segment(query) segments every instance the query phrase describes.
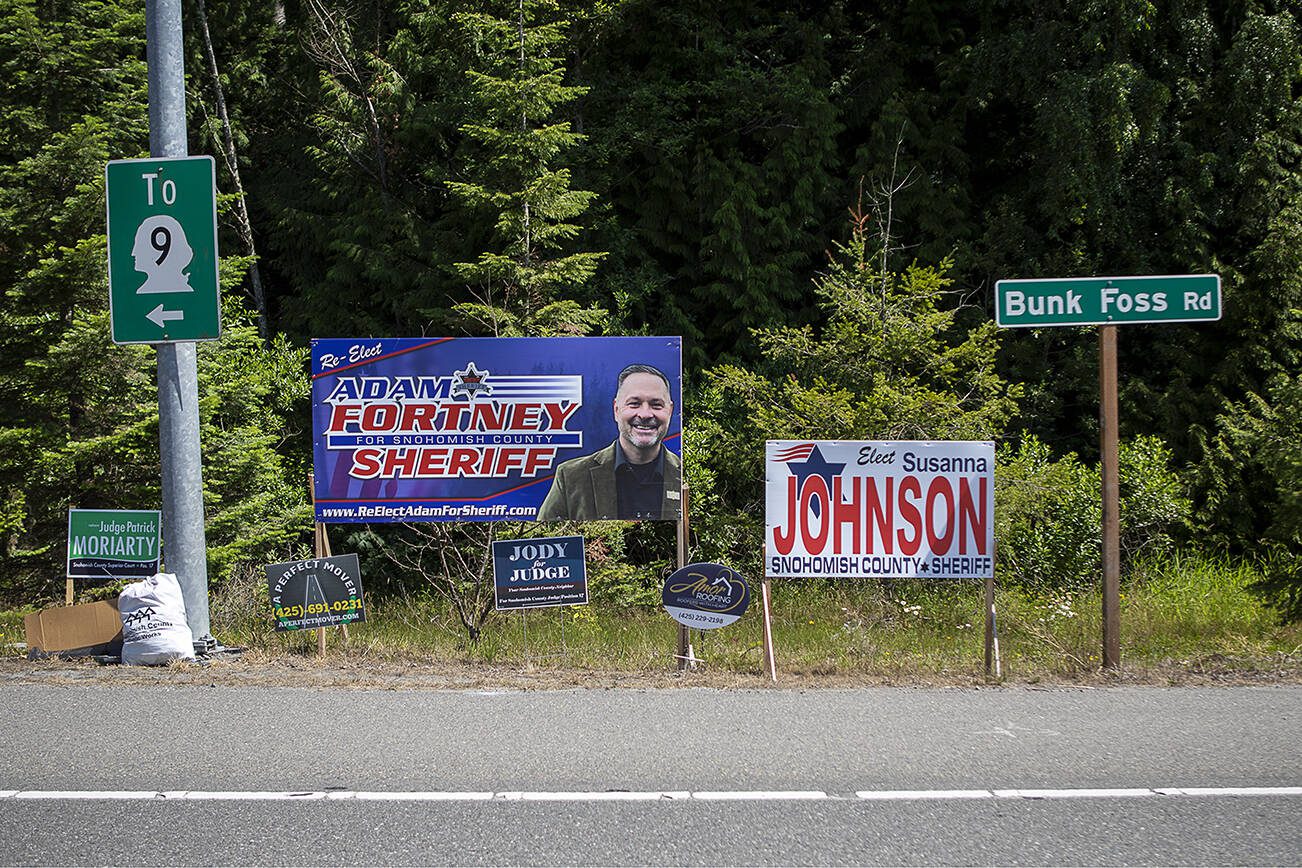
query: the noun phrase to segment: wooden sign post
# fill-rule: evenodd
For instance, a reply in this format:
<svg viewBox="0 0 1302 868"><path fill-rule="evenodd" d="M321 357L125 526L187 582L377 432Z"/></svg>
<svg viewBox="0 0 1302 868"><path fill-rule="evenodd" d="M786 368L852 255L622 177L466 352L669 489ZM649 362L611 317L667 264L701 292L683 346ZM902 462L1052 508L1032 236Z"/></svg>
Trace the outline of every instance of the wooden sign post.
<svg viewBox="0 0 1302 868"><path fill-rule="evenodd" d="M985 618L984 661L985 673L987 677L993 673L996 678L1002 678L1001 664L997 632L997 625L995 603L995 583L993 572L985 581Z"/></svg>
<svg viewBox="0 0 1302 868"><path fill-rule="evenodd" d="M1115 324L1099 326L1100 366L1100 442L1102 517L1102 664L1104 668L1120 667L1120 613L1119 481L1117 337Z"/></svg>
<svg viewBox="0 0 1302 868"><path fill-rule="evenodd" d="M678 524L677 545L677 568L682 569L688 562L688 554L690 546L689 511L689 486L684 479L681 490L681 518ZM693 667L695 660L691 646L689 628L679 623L677 630L677 646L675 655L679 672Z"/></svg>
<svg viewBox="0 0 1302 868"><path fill-rule="evenodd" d="M764 668L773 683L777 682L774 650L772 636L772 627L770 593L770 580L766 573L761 584L761 592Z"/></svg>
<svg viewBox="0 0 1302 868"><path fill-rule="evenodd" d="M333 556L328 536L326 525L318 521L314 521L314 556L319 559ZM317 650L319 655L324 655L326 650L326 633L328 628L322 627L316 629L317 637ZM308 473L308 486L314 508L315 506L315 494L312 474ZM346 646L349 642L350 638L347 625L340 623L339 628Z"/></svg>

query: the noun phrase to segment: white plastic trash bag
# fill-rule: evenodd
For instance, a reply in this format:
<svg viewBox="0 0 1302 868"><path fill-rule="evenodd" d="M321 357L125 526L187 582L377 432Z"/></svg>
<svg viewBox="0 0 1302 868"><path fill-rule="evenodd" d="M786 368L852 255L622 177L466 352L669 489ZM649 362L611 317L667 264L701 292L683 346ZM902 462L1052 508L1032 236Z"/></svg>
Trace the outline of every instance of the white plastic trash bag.
<svg viewBox="0 0 1302 868"><path fill-rule="evenodd" d="M119 596L118 606L123 625L122 663L129 665L161 665L174 660L195 659L192 634L187 622L183 595L176 575L168 573L156 573L152 577L126 586Z"/></svg>

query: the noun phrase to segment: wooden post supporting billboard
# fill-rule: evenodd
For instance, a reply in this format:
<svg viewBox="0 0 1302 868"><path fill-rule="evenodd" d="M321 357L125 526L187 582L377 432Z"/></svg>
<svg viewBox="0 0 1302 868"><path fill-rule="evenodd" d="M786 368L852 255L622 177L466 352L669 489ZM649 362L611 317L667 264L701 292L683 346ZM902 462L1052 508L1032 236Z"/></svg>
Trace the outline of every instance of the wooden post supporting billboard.
<svg viewBox="0 0 1302 868"><path fill-rule="evenodd" d="M314 522L314 556L319 559L333 556L329 541L326 526L323 522ZM317 649L319 655L324 655L326 648L326 628L317 628ZM315 508L315 491L313 477L309 472L308 477L308 487ZM339 625L345 644L349 641L349 632L346 624Z"/></svg>
<svg viewBox="0 0 1302 868"><path fill-rule="evenodd" d="M677 548L677 568L681 569L687 565L690 544L689 515L689 485L684 480L681 490L681 517L678 523ZM691 651L689 628L680 623L677 630L677 645L676 656L679 672L688 669L693 662Z"/></svg>
<svg viewBox="0 0 1302 868"><path fill-rule="evenodd" d="M984 658L985 673L988 678L992 674L997 678L1002 678L1002 672L997 633L997 622L995 604L995 582L993 573L985 579L985 600L984 605L985 615Z"/></svg>
<svg viewBox="0 0 1302 868"><path fill-rule="evenodd" d="M767 575L763 579L761 586L764 668L771 680L776 683L776 675L775 658L772 638L771 621L770 586L770 580Z"/></svg>
<svg viewBox="0 0 1302 868"><path fill-rule="evenodd" d="M1118 418L1117 325L1101 325L1099 329L1100 363L1100 438L1102 505L1102 557L1103 579L1102 593L1103 635L1102 664L1105 669L1120 667L1120 621L1119 610L1120 590Z"/></svg>

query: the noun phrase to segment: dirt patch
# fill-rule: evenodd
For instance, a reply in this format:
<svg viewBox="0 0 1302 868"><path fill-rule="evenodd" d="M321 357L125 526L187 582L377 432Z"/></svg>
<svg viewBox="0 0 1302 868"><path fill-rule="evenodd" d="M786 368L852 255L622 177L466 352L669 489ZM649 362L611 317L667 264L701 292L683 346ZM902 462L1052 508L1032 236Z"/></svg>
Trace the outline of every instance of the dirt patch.
<svg viewBox="0 0 1302 868"><path fill-rule="evenodd" d="M681 673L671 669L623 671L576 668L557 664L493 664L467 660L383 659L350 656L345 653L272 655L258 649L235 655L222 655L210 660L157 667L105 665L89 659L31 661L17 657L0 657L0 684L64 684L177 685L335 689L432 690L678 689L687 688L740 689L828 689L872 686L949 687L1031 686L1093 688L1131 685L1178 686L1302 684L1302 656L1289 655L1249 660L1212 655L1202 659L1126 665L1121 671L1010 673L999 683L978 672L838 672L779 669L777 684L756 672L718 671L705 667Z"/></svg>

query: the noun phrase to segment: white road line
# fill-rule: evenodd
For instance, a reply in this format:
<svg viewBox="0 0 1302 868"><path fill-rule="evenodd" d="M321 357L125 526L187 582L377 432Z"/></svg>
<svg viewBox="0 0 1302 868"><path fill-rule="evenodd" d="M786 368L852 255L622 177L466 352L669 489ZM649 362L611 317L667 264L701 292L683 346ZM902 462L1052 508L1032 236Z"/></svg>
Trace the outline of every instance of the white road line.
<svg viewBox="0 0 1302 868"><path fill-rule="evenodd" d="M1215 788L1130 788L1018 789L905 791L859 791L855 793L862 800L883 801L990 799L1044 800L1081 798L1110 799L1156 797L1243 796L1302 796L1302 787L1219 787Z"/></svg>
<svg viewBox="0 0 1302 868"><path fill-rule="evenodd" d="M1080 798L1124 798L1147 797L1155 795L1155 790L1144 788L1106 789L1031 789L997 790L992 791L996 798L1047 799Z"/></svg>
<svg viewBox="0 0 1302 868"><path fill-rule="evenodd" d="M151 799L157 797L158 793L151 791L56 791L35 790L31 791L17 791L9 798L40 800L120 800Z"/></svg>
<svg viewBox="0 0 1302 868"><path fill-rule="evenodd" d="M513 801L651 801L664 799L675 800L687 800L694 795L686 791L616 791L570 792L499 792L492 797L496 800Z"/></svg>
<svg viewBox="0 0 1302 868"><path fill-rule="evenodd" d="M399 792L352 792L341 791L328 793L328 800L342 800L353 799L367 801L487 801L495 797L493 792L443 792L431 791Z"/></svg>
<svg viewBox="0 0 1302 868"><path fill-rule="evenodd" d="M0 790L0 800L92 801L99 800L212 801L340 801L451 802L474 801L546 802L678 801L797 801L842 799L825 791L472 791L331 791L49 790ZM1175 797L1269 797L1302 796L1302 786L1290 787L1199 787L925 790L857 790L854 795L861 801L1021 800L1170 798Z"/></svg>
<svg viewBox="0 0 1302 868"><path fill-rule="evenodd" d="M1302 794L1302 787L1241 787L1239 788L1191 788L1167 789L1158 791L1164 795L1202 796L1215 795L1231 796L1242 795L1246 796L1297 795Z"/></svg>

